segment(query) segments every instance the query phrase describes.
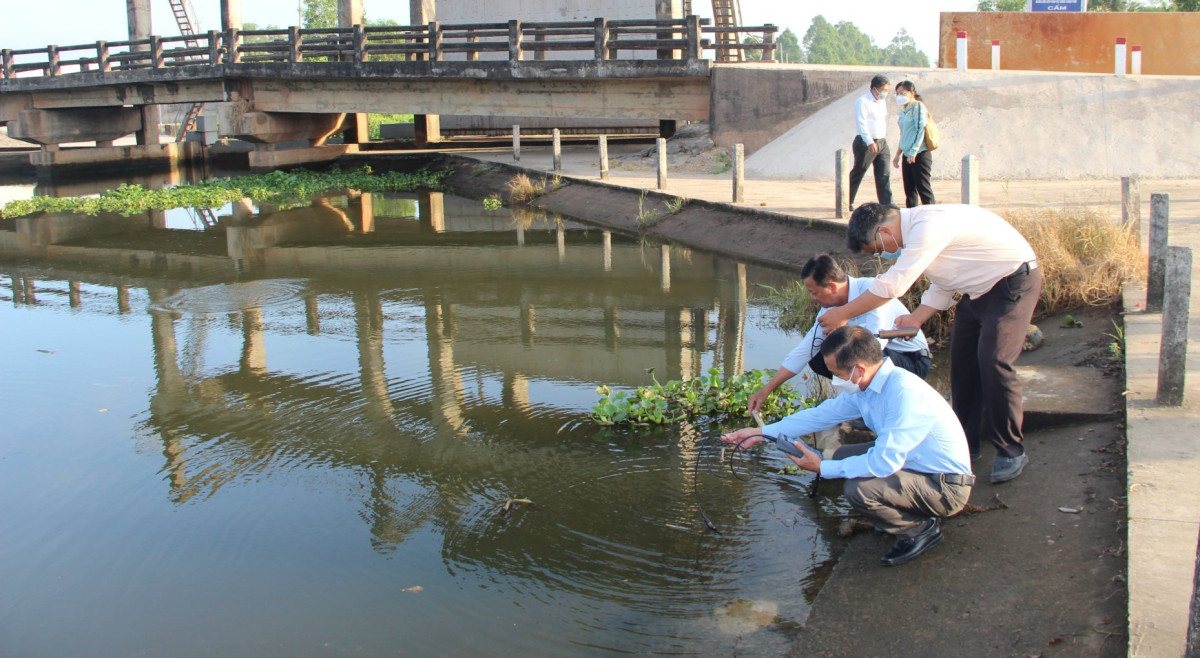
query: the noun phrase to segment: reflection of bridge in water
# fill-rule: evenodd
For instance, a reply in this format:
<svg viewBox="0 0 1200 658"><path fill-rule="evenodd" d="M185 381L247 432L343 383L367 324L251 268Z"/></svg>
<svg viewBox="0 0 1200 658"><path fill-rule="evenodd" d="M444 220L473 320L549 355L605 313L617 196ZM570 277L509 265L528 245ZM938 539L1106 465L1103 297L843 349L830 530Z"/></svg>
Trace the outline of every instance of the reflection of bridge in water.
<svg viewBox="0 0 1200 658"><path fill-rule="evenodd" d="M117 312L134 313L130 298L148 298L156 380L144 428L161 441L174 500L210 495L224 484L267 469L280 460L308 460L348 467L370 475L373 533L386 544L397 541L410 511L397 510L387 484L397 473L439 486L489 474L514 451L540 450L580 414L536 397L546 386L587 391L598 382L633 387L647 382L646 368L653 367L660 378L692 377L708 366L742 372L748 284L745 265L674 247L645 245L570 221L542 217L517 220L481 210L479 202L435 193L326 198L310 208L259 208L237 203L215 230L164 231L161 214L85 218L49 214L0 223L0 254L40 259L52 267L49 287L39 284L32 269L11 272L13 302L20 304L66 303L81 311L111 312L113 287ZM350 339L357 354L357 374L310 376L270 366L266 343L292 336ZM238 337L236 364L206 368L200 361L222 316ZM386 358L398 343L424 342L424 367L390 372ZM475 431L490 432L506 424L522 427L517 446L469 446L462 441ZM221 303L201 307L195 282L213 284ZM600 474L611 465L597 458L582 467ZM283 280L287 291L246 289Z"/></svg>

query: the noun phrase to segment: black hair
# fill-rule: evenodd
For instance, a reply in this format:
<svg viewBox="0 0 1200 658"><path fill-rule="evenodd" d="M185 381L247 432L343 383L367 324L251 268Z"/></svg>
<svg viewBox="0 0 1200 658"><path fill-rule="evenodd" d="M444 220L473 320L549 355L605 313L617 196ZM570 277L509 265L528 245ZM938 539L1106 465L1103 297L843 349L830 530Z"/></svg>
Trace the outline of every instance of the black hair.
<svg viewBox="0 0 1200 658"><path fill-rule="evenodd" d="M870 84L872 89L885 88L889 85L889 81L887 77L881 74L876 74L872 79Z"/></svg>
<svg viewBox="0 0 1200 658"><path fill-rule="evenodd" d="M914 99L918 101L923 101L923 98L917 91L914 83L908 80L897 83L896 88L898 90L902 90L910 92L914 95Z"/></svg>
<svg viewBox="0 0 1200 658"><path fill-rule="evenodd" d="M876 337L866 328L856 325L846 325L830 333L825 339L820 349L820 353L823 360L833 355L835 364L839 370L846 370L859 363L865 363L872 366L883 361L883 352Z"/></svg>
<svg viewBox="0 0 1200 658"><path fill-rule="evenodd" d="M810 258L803 266L801 272L801 279L813 278L813 282L819 286L827 286L830 282L842 283L847 280L847 274L841 266L830 254L823 253Z"/></svg>
<svg viewBox="0 0 1200 658"><path fill-rule="evenodd" d="M861 253L863 244L873 241L877 227L890 220L893 212L898 214L900 209L895 205L870 202L861 205L853 211L847 227L847 247L853 253Z"/></svg>

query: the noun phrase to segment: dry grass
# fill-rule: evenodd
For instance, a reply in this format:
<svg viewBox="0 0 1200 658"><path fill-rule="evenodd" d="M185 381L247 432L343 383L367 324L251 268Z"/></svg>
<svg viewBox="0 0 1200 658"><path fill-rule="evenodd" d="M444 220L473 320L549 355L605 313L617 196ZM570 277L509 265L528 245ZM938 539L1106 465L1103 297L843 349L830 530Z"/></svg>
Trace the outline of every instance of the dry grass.
<svg viewBox="0 0 1200 658"><path fill-rule="evenodd" d="M510 203L528 203L542 196L563 186L562 177L556 176L548 179L543 177L537 180L532 179L523 173L516 175L506 183L508 190Z"/></svg>
<svg viewBox="0 0 1200 658"><path fill-rule="evenodd" d="M1089 209L1039 209L1026 211L1009 211L1001 213L1029 242L1037 256L1044 278L1043 291L1033 319L1059 314L1085 306L1108 306L1119 301L1124 280L1146 278L1147 260L1133 234L1105 214ZM772 289L767 301L777 310L780 326L786 329L806 331L817 311L802 283L798 281L779 290ZM954 311L952 306L948 311L938 314L923 326L926 336L935 341L948 339ZM922 276L900 300L909 308L916 308L929 283ZM861 275L854 263L842 262L843 266L851 276L872 276L886 268L882 260L869 261Z"/></svg>

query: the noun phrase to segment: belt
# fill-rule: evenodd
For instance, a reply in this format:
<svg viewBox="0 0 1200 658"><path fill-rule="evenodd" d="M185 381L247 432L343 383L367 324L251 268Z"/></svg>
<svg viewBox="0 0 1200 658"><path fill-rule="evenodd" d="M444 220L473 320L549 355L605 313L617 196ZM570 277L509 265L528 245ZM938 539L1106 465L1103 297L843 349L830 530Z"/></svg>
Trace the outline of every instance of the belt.
<svg viewBox="0 0 1200 658"><path fill-rule="evenodd" d="M943 483L964 486L972 486L975 481L975 476L971 474L941 474L940 478Z"/></svg>
<svg viewBox="0 0 1200 658"><path fill-rule="evenodd" d="M1011 276L1024 274L1028 274L1039 267L1038 261L1036 259L1022 263Z"/></svg>

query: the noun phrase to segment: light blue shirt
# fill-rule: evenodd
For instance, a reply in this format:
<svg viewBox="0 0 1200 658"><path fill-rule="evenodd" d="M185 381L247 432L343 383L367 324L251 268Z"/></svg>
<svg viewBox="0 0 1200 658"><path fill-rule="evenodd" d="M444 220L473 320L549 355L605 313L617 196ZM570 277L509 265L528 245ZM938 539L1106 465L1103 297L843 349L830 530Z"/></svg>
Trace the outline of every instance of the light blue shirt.
<svg viewBox="0 0 1200 658"><path fill-rule="evenodd" d="M896 318L911 312L897 299L891 298L884 305L849 320L847 324L861 326L876 334L881 329L890 329L894 327ZM819 351L819 341L824 339L825 332L818 322L813 325L793 350L784 359L780 367L799 374ZM929 349L924 333L919 331L912 340L880 340L881 346L900 352L917 352ZM867 277L848 277L848 303L868 291L874 279ZM829 308L822 308L817 314L817 318L821 317Z"/></svg>
<svg viewBox="0 0 1200 658"><path fill-rule="evenodd" d="M764 434L793 440L859 417L878 437L874 445L866 453L839 460L822 460L819 475L829 478L887 477L902 469L927 474L971 474L969 450L964 432L951 407L939 393L919 377L894 365L886 358L868 387L862 391L842 394L810 409L802 410L764 428Z"/></svg>

